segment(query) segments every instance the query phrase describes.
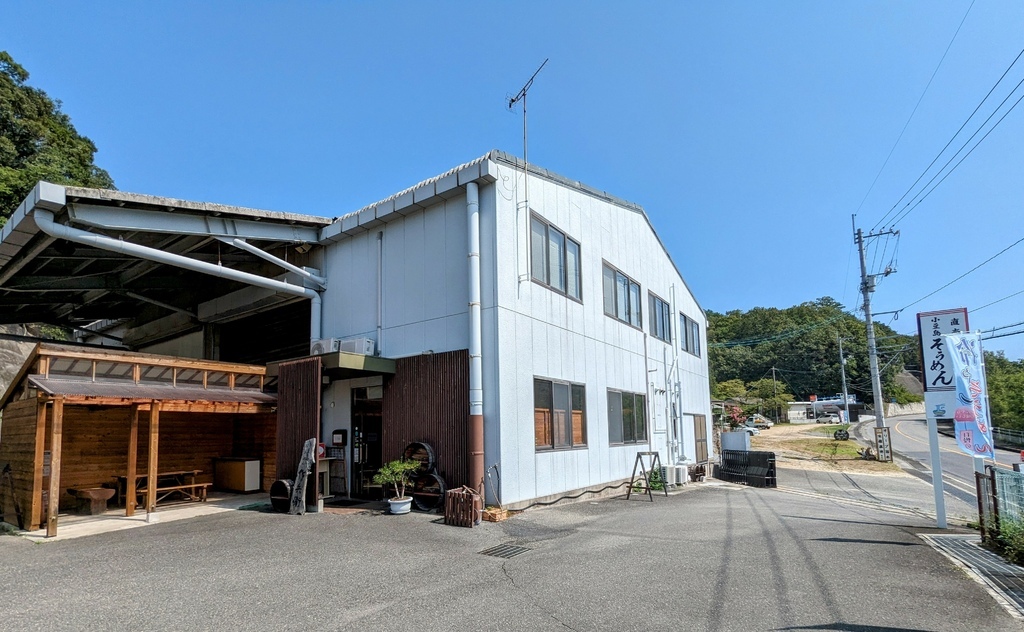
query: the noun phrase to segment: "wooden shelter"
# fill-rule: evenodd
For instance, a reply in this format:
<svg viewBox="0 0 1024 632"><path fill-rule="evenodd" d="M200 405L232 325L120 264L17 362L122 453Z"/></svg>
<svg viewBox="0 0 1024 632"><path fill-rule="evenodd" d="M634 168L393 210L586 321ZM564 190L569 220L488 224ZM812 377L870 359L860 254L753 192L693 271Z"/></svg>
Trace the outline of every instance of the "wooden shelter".
<svg viewBox="0 0 1024 632"><path fill-rule="evenodd" d="M73 507L78 500L67 491L122 486L126 516L135 514L136 492L141 492L147 514L155 509L161 489L160 477L166 472L191 472L183 491L198 498L213 481L215 459L243 456L261 460L261 487L267 491L276 477L276 395L266 392L265 367L45 343L37 345L0 401L0 466L10 463L15 499L4 493L4 517L10 522L11 506L16 499L29 529L46 526L48 536L56 535L58 510Z"/></svg>

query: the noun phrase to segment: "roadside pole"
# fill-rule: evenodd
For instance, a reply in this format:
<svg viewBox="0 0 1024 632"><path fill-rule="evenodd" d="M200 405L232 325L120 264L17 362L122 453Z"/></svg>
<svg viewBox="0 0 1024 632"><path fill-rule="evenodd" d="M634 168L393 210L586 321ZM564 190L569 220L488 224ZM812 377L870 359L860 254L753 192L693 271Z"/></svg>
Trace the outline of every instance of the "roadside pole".
<svg viewBox="0 0 1024 632"><path fill-rule="evenodd" d="M937 527L943 529L947 528L947 524L940 452L936 418L929 414L926 414L928 429L933 487Z"/></svg>

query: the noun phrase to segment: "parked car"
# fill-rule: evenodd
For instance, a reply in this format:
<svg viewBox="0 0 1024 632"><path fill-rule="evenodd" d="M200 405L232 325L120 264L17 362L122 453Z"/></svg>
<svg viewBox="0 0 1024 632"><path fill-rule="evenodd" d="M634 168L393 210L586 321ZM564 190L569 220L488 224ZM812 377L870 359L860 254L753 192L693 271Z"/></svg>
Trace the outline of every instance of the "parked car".
<svg viewBox="0 0 1024 632"><path fill-rule="evenodd" d="M759 428L746 426L741 429L749 435L753 436L761 434Z"/></svg>
<svg viewBox="0 0 1024 632"><path fill-rule="evenodd" d="M815 422L821 424L837 424L841 423L839 417L834 413L824 413L816 418Z"/></svg>

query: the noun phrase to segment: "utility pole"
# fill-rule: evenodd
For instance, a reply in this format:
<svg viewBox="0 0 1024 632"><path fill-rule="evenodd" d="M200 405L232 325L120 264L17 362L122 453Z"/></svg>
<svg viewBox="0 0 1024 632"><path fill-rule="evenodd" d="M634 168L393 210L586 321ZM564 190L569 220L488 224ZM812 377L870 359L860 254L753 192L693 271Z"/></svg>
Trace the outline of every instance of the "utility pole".
<svg viewBox="0 0 1024 632"><path fill-rule="evenodd" d="M841 370L844 418L845 417L844 421L848 424L851 421L849 413L849 401L845 368L846 360L843 353L841 336L837 334L839 346L840 364Z"/></svg>
<svg viewBox="0 0 1024 632"><path fill-rule="evenodd" d="M866 324L870 371L872 380L874 405L875 409L876 427L885 428L884 411L884 404L877 355L875 336L870 303L870 295L875 289L877 275L869 275L867 271L864 248L864 237L861 230L856 228L855 215L852 219L855 232L855 241L858 247L861 272L861 287ZM868 235L869 238L887 234L895 234L892 230ZM886 276L892 272L889 268L880 276Z"/></svg>
<svg viewBox="0 0 1024 632"><path fill-rule="evenodd" d="M550 59L546 58L517 94L509 98L507 107L510 111L521 100L523 107L523 141L524 175L524 192L522 205L524 210L526 236L529 235L530 225L529 196L528 138L527 117L527 95L536 77ZM529 259L527 255L527 273L518 275L520 283L529 280L530 276L529 269Z"/></svg>
<svg viewBox="0 0 1024 632"><path fill-rule="evenodd" d="M773 365L772 369L773 389L773 398L775 417L775 422L778 423L779 421L780 413L778 405L778 399L776 377L775 375L776 369Z"/></svg>

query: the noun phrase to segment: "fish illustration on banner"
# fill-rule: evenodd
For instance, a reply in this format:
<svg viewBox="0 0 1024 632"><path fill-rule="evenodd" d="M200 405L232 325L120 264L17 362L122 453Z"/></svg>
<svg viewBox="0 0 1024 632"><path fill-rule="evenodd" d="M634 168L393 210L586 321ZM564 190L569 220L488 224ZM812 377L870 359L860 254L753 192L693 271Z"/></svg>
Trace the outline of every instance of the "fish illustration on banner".
<svg viewBox="0 0 1024 632"><path fill-rule="evenodd" d="M982 348L979 334L957 334L943 334L951 358L956 390L956 406L954 410L955 434L961 450L973 456L994 458L993 442L986 396L987 389L983 366Z"/></svg>

